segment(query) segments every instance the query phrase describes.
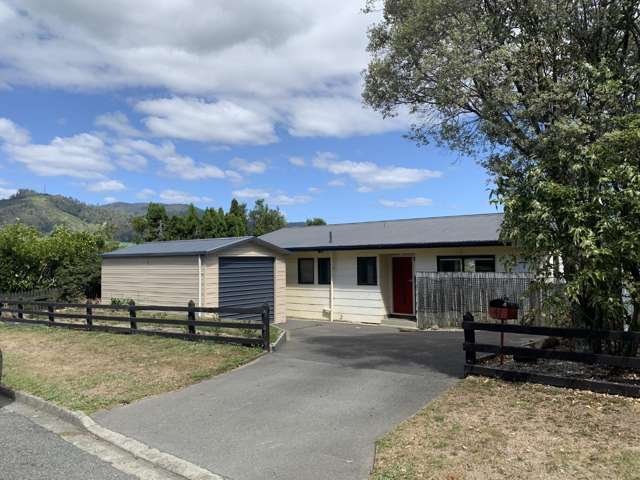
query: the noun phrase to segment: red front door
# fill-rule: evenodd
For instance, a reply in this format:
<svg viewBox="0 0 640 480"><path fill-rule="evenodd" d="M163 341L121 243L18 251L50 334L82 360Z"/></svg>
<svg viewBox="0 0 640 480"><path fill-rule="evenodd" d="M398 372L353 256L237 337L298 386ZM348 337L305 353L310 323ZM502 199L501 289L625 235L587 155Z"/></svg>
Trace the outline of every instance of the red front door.
<svg viewBox="0 0 640 480"><path fill-rule="evenodd" d="M413 285L413 259L410 257L393 257L393 309L393 313L399 314L414 315Z"/></svg>

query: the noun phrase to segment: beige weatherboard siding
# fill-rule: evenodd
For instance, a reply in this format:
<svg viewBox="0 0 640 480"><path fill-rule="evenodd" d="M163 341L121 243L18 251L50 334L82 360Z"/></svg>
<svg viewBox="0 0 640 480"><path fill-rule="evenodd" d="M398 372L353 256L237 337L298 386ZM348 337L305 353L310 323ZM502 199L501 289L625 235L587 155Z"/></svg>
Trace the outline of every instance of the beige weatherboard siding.
<svg viewBox="0 0 640 480"><path fill-rule="evenodd" d="M286 308L287 316L293 318L330 320L333 312L333 320L355 322L380 323L393 313L393 288L391 260L394 256L407 256L414 259L414 271L437 272L437 257L442 256L458 256L491 255L495 256L497 273L507 271L508 260L514 255L514 248L506 246L481 246L476 247L387 249L361 250L295 252L287 257L286 290ZM376 286L365 286L357 284L357 257L377 257L377 267L378 281ZM333 306L332 311L331 285L318 285L317 258L332 258ZM298 284L298 258L314 258L314 284ZM522 268L516 265L515 270Z"/></svg>
<svg viewBox="0 0 640 480"><path fill-rule="evenodd" d="M102 267L102 294L103 302L108 303L114 298L123 299L133 299L138 305L169 305L186 306L190 299L205 307L217 307L219 295L219 257L274 257L274 321L278 323L286 321L286 251L255 240L250 239L207 254L194 254L139 256L132 255L124 256L104 257ZM164 244L160 248L168 248Z"/></svg>
<svg viewBox="0 0 640 480"><path fill-rule="evenodd" d="M102 269L102 297L105 303L114 298L125 299L133 299L137 304L186 306L189 300L198 301L198 256L166 256L167 257L104 258Z"/></svg>

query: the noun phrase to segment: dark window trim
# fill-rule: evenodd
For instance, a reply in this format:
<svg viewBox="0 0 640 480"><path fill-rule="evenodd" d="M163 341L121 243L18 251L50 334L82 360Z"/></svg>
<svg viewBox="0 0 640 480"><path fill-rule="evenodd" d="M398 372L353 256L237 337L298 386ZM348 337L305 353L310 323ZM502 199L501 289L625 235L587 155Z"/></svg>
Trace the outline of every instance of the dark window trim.
<svg viewBox="0 0 640 480"><path fill-rule="evenodd" d="M378 257L369 255L367 256L357 256L356 274L357 286L378 286ZM373 283L365 283L360 281L360 259L374 259L374 279Z"/></svg>
<svg viewBox="0 0 640 480"><path fill-rule="evenodd" d="M319 257L317 258L318 280L318 285L330 285L331 283L332 278L331 271L331 258L329 257ZM327 273L328 277L328 281L325 282L321 281L320 267L321 261L326 261L328 264L328 271Z"/></svg>
<svg viewBox="0 0 640 480"><path fill-rule="evenodd" d="M440 267L440 260L462 260L462 268L461 272L464 272L465 264L465 259L471 258L476 259L493 260L494 264L494 273L496 270L496 255L438 255L437 258L437 272L441 272Z"/></svg>
<svg viewBox="0 0 640 480"><path fill-rule="evenodd" d="M302 258L298 258L298 284L303 285L310 285L315 284L315 258L311 257L300 257ZM301 273L302 272L301 265L301 264L303 260L311 260L313 276L313 278L311 282L303 282Z"/></svg>

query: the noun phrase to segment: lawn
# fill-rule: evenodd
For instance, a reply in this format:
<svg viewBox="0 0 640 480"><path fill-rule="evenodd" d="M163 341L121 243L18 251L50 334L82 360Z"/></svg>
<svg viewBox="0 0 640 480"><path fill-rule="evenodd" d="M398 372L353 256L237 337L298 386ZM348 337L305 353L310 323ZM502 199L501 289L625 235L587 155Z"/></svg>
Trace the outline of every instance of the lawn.
<svg viewBox="0 0 640 480"><path fill-rule="evenodd" d="M640 478L640 400L527 384L520 385L470 376L377 442L375 466L371 475L371 480L426 479L460 480L465 479L566 479L570 478L627 480Z"/></svg>
<svg viewBox="0 0 640 480"><path fill-rule="evenodd" d="M195 342L144 335L127 335L79 331L44 327L18 326L0 324L0 350L3 355L2 383L9 387L32 394L74 410L81 410L88 414L122 404L126 404L147 396L175 390L227 371L258 357L262 353L262 349L207 342Z"/></svg>

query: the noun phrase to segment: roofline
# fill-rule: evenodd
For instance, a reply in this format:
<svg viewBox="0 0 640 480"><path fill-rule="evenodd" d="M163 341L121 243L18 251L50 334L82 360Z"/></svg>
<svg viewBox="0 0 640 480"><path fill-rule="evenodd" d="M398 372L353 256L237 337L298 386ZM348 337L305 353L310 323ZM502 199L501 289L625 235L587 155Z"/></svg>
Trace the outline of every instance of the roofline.
<svg viewBox="0 0 640 480"><path fill-rule="evenodd" d="M427 217L417 217L397 219L380 220L376 220L356 222L336 223L332 223L324 225L312 225L286 226L276 231L288 229L299 229L303 228L307 229L314 228L323 228L347 225L357 225L379 223L404 222L409 221L431 220L435 220L451 218L461 218L472 217L487 216L504 215L504 212L493 212L489 213L466 214L458 215L447 215ZM267 235L274 232L269 232Z"/></svg>
<svg viewBox="0 0 640 480"><path fill-rule="evenodd" d="M241 237L234 241L219 247L207 250L184 252L176 252L172 253L168 252L146 253L124 253L108 252L101 254L101 258L123 258L146 257L186 256L208 255L209 254L214 253L249 242L252 242L257 244L274 250L282 254L286 255L290 253L289 251L279 246L256 237ZM191 241L204 240L207 239L192 239ZM164 242L148 242L151 243L166 243ZM224 238L234 238L232 237L221 237ZM191 240L180 240L183 241L189 241Z"/></svg>
<svg viewBox="0 0 640 480"><path fill-rule="evenodd" d="M412 248L433 248L456 247L491 246L510 246L511 243L497 240L482 240L480 241L437 242L425 243L407 243L385 244L349 245L342 246L334 245L329 245L301 247L286 247L289 252L307 251L327 251L350 250L362 250Z"/></svg>
<svg viewBox="0 0 640 480"><path fill-rule="evenodd" d="M262 239L258 237L249 237L233 243L225 245L221 247L215 249L206 253L213 253L217 252L222 251L230 247L235 246L241 245L245 243L255 243L261 246L272 249L282 254L286 255L290 254L290 251L275 244Z"/></svg>

